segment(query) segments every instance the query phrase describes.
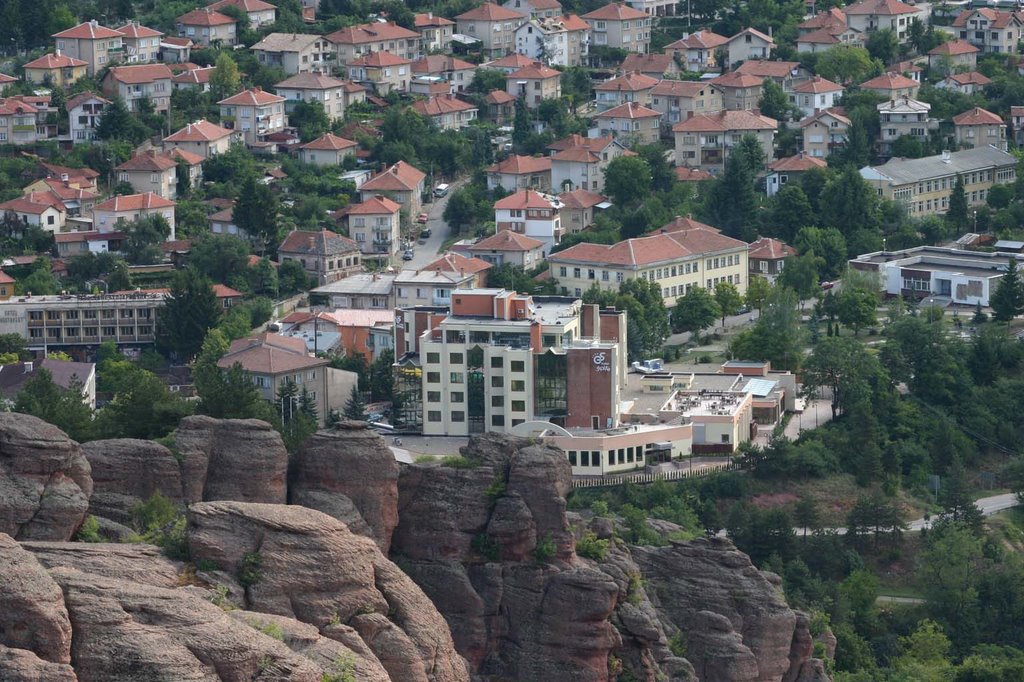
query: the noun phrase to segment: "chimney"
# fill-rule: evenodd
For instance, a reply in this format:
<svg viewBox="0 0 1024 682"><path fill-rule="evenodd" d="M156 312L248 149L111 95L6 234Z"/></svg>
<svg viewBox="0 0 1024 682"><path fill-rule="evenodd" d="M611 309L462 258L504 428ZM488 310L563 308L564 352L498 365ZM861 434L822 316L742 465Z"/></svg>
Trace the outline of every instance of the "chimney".
<svg viewBox="0 0 1024 682"><path fill-rule="evenodd" d="M947 164L951 163L951 154L950 150L942 150L942 162Z"/></svg>
<svg viewBox="0 0 1024 682"><path fill-rule="evenodd" d="M31 374L34 370L34 364L31 360L24 363L24 374Z"/></svg>
<svg viewBox="0 0 1024 682"><path fill-rule="evenodd" d="M58 57L62 56L61 55L61 51L60 49L56 49L55 51L55 55Z"/></svg>

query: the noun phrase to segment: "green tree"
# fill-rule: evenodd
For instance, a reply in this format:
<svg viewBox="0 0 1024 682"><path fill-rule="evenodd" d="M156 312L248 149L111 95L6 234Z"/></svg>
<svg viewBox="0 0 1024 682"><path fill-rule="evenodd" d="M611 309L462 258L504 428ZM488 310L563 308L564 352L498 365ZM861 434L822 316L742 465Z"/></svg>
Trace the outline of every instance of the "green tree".
<svg viewBox="0 0 1024 682"><path fill-rule="evenodd" d="M243 239L232 235L225 235L207 234L196 240L192 245L189 255L189 266L195 269L201 275L219 283L227 283L231 277L245 271L248 266L249 246Z"/></svg>
<svg viewBox="0 0 1024 682"><path fill-rule="evenodd" d="M343 411L343 416L347 419L363 421L367 420L366 407L365 402L357 386L353 385L350 396L345 405Z"/></svg>
<svg viewBox="0 0 1024 682"><path fill-rule="evenodd" d="M106 140L126 140L134 144L138 144L147 136L148 132L142 122L131 113L123 99L117 97L112 100L111 104L105 107L96 128L97 139Z"/></svg>
<svg viewBox="0 0 1024 682"><path fill-rule="evenodd" d="M850 45L842 44L831 47L820 55L817 59L815 67L818 75L844 85L865 80L876 70L876 66L872 63L871 56L866 49Z"/></svg>
<svg viewBox="0 0 1024 682"><path fill-rule="evenodd" d="M219 330L213 329L207 335L203 342L202 348L193 366L193 375L196 391L200 399L197 412L218 418L228 418L235 419L254 418L271 421L273 413L266 401L262 399L251 377L244 372L240 364L235 363L225 371L217 365L229 349L229 342Z"/></svg>
<svg viewBox="0 0 1024 682"><path fill-rule="evenodd" d="M866 42L865 47L871 57L885 65L894 63L899 55L899 40L895 32L891 29L881 29L875 31L870 34Z"/></svg>
<svg viewBox="0 0 1024 682"><path fill-rule="evenodd" d="M938 492L938 501L943 510L940 518L953 522L961 523L978 535L982 535L983 516L981 510L977 507L971 494L966 472L959 456L954 456L951 463L947 469L946 477Z"/></svg>
<svg viewBox="0 0 1024 682"><path fill-rule="evenodd" d="M749 280L746 293L744 299L746 306L752 309L756 309L760 313L770 296L775 286L767 279L758 275L752 275Z"/></svg>
<svg viewBox="0 0 1024 682"><path fill-rule="evenodd" d="M775 287L766 306L752 329L745 330L736 336L730 344L730 353L735 359L752 360L766 360L771 362L774 368L795 371L799 369L802 356L803 334L800 324L800 315L797 296L792 290L781 287Z"/></svg>
<svg viewBox="0 0 1024 682"><path fill-rule="evenodd" d="M623 207L637 203L649 194L651 187L651 174L650 169L642 157L634 156L621 156L612 160L605 169L605 192L612 200L615 205Z"/></svg>
<svg viewBox="0 0 1024 682"><path fill-rule="evenodd" d="M303 142L309 142L322 136L331 129L331 121L322 103L318 101L299 101L288 115L289 124L297 128Z"/></svg>
<svg viewBox="0 0 1024 682"><path fill-rule="evenodd" d="M725 318L729 316L738 314L743 305L743 298L738 289L734 284L727 282L719 282L714 289L714 299L718 305L723 327L725 326Z"/></svg>
<svg viewBox="0 0 1024 682"><path fill-rule="evenodd" d="M990 304L993 310L993 318L999 321L1008 322L1024 311L1024 282L1022 282L1015 257L1009 259L1007 268L990 297Z"/></svg>
<svg viewBox="0 0 1024 682"><path fill-rule="evenodd" d="M809 497L801 497L796 504L794 508L794 519L799 527L803 529L803 533L805 537L809 531L815 532L821 528L821 518L820 511L817 504L813 498Z"/></svg>
<svg viewBox="0 0 1024 682"><path fill-rule="evenodd" d="M268 186L258 182L254 176L250 176L244 182L233 210L233 217L238 227L246 232L261 255L276 250L279 238L278 207L277 199Z"/></svg>
<svg viewBox="0 0 1024 682"><path fill-rule="evenodd" d="M164 383L157 376L125 361L122 374L118 380L114 397L97 414L97 425L102 436L109 438L135 438L151 440L165 436L175 428L183 417L192 413L193 405L176 394L172 394Z"/></svg>
<svg viewBox="0 0 1024 682"><path fill-rule="evenodd" d="M83 397L83 382L76 379L65 390L59 387L53 382L52 373L47 369L41 367L16 395L13 411L35 416L61 429L76 441L82 442L94 439L96 434L92 410Z"/></svg>
<svg viewBox="0 0 1024 682"><path fill-rule="evenodd" d="M795 236L801 229L814 225L816 221L814 210L803 188L797 183L789 182L774 197L771 213L771 234L787 242L792 243Z"/></svg>
<svg viewBox="0 0 1024 682"><path fill-rule="evenodd" d="M818 290L819 273L824 261L812 252L797 256L789 256L784 261L784 267L778 279L778 286L792 290L800 300L805 300L814 296Z"/></svg>
<svg viewBox="0 0 1024 682"><path fill-rule="evenodd" d="M713 294L703 287L695 286L688 290L684 296L678 298L671 312L671 327L673 332L693 332L699 334L701 330L711 326L721 313L721 309Z"/></svg>
<svg viewBox="0 0 1024 682"><path fill-rule="evenodd" d="M156 214L137 218L121 227L126 235L122 250L125 257L129 263L136 265L148 265L159 263L163 258L163 252L159 246L170 236L171 230L170 225L163 216Z"/></svg>
<svg viewBox="0 0 1024 682"><path fill-rule="evenodd" d="M241 77L236 63L227 52L221 52L217 58L214 69L209 78L209 83L213 100L218 101L241 91Z"/></svg>
<svg viewBox="0 0 1024 682"><path fill-rule="evenodd" d="M968 213L968 205L962 176L958 173L956 182L950 196L948 208L945 216L947 221L954 227L957 237L967 227L969 218Z"/></svg>
<svg viewBox="0 0 1024 682"><path fill-rule="evenodd" d="M877 291L861 288L854 288L844 286L837 297L838 311L838 319L844 325L853 329L856 336L860 329L866 326L877 324L877 308L879 304L879 299Z"/></svg>
<svg viewBox="0 0 1024 682"><path fill-rule="evenodd" d="M394 386L393 375L394 353L391 349L384 349L380 354L371 364L369 370L369 381L371 400L375 402L382 401L391 401L393 397L393 390Z"/></svg>
<svg viewBox="0 0 1024 682"><path fill-rule="evenodd" d="M927 150L920 138L908 135L903 135L896 140L892 145L891 150L892 155L896 157L913 158L921 158L927 154Z"/></svg>
<svg viewBox="0 0 1024 682"><path fill-rule="evenodd" d="M849 337L828 337L819 341L804 363L803 372L803 392L809 397L817 397L825 388L830 398L833 419L849 410L858 403L872 400L874 387L885 382L885 374L876 357L868 352L861 343Z"/></svg>
<svg viewBox="0 0 1024 682"><path fill-rule="evenodd" d="M773 78L765 78L762 85L762 93L758 103L760 113L781 122L787 121L795 110L788 96L780 85Z"/></svg>
<svg viewBox="0 0 1024 682"><path fill-rule="evenodd" d="M757 173L763 168L764 154L760 144L754 136L747 134L733 149L727 158L722 176L715 180L705 198L704 211L711 223L719 227L728 235L750 242L756 238L757 226L756 220L758 201L754 186Z"/></svg>
<svg viewBox="0 0 1024 682"><path fill-rule="evenodd" d="M49 295L56 294L59 286L51 271L51 265L48 258L39 257L34 261L30 271L26 276L17 279L15 289L18 294Z"/></svg>
<svg viewBox="0 0 1024 682"><path fill-rule="evenodd" d="M469 91L482 94L486 94L496 90L500 90L504 91L506 87L506 73L500 69L482 68L476 68L473 79L469 87Z"/></svg>
<svg viewBox="0 0 1024 682"><path fill-rule="evenodd" d="M161 343L166 349L185 359L190 359L198 353L209 330L217 326L222 314L222 308L212 288L210 281L191 268L176 272L171 281L170 292L158 316L158 332Z"/></svg>
<svg viewBox="0 0 1024 682"><path fill-rule="evenodd" d="M561 85L562 97L568 99L570 111L575 115L578 104L590 101L593 84L590 73L587 69L581 66L573 66L564 70L561 75ZM504 89L504 78L498 89Z"/></svg>
<svg viewBox="0 0 1024 682"><path fill-rule="evenodd" d="M846 166L840 175L828 183L822 192L821 202L823 213L823 225L837 228L848 241L859 230L878 230L877 195L860 175L857 169L852 166Z"/></svg>
<svg viewBox="0 0 1024 682"><path fill-rule="evenodd" d="M938 523L928 534L925 548L920 554L918 574L918 581L928 602L928 611L953 632L969 632L977 626L978 620L979 598L977 585L983 555L981 542L966 525L955 523Z"/></svg>
<svg viewBox="0 0 1024 682"><path fill-rule="evenodd" d="M308 290L311 286L310 282L311 278L309 274L303 269L300 263L294 260L286 260L280 264L278 270L279 288L281 295L289 295Z"/></svg>

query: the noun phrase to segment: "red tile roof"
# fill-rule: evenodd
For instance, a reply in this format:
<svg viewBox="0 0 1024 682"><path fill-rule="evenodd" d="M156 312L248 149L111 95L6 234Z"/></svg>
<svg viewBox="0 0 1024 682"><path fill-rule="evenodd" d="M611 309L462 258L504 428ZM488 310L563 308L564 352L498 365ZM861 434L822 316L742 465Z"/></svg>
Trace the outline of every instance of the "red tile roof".
<svg viewBox="0 0 1024 682"><path fill-rule="evenodd" d="M596 152L604 150L604 149L615 142L613 136L585 137L577 134L573 134L567 137L549 144L547 148L554 151L569 150L577 147L587 149Z"/></svg>
<svg viewBox="0 0 1024 682"><path fill-rule="evenodd" d="M576 14L563 14L555 20L561 24L565 31L589 31L591 28L589 24ZM537 8L537 4L536 0L533 3L536 9Z"/></svg>
<svg viewBox="0 0 1024 682"><path fill-rule="evenodd" d="M599 83L593 88L598 91L621 91L634 92L642 90L652 89L659 84L659 80L641 73L631 72Z"/></svg>
<svg viewBox="0 0 1024 682"><path fill-rule="evenodd" d="M799 68L800 62L760 60L749 60L740 65L736 70L736 72L764 78L769 77L778 79L785 78L791 75L793 71Z"/></svg>
<svg viewBox="0 0 1024 682"><path fill-rule="evenodd" d="M14 77L7 74L0 73L0 85L4 85L18 81L18 79Z"/></svg>
<svg viewBox="0 0 1024 682"><path fill-rule="evenodd" d="M575 209L581 209L590 208L606 201L605 197L596 193L581 189L577 189L572 191L562 193L558 197L566 208Z"/></svg>
<svg viewBox="0 0 1024 682"><path fill-rule="evenodd" d="M404 161L399 161L364 183L360 188L361 191L415 191L426 177L424 173Z"/></svg>
<svg viewBox="0 0 1024 682"><path fill-rule="evenodd" d="M842 86L828 80L819 76L816 76L793 87L793 91L797 93L808 93L815 94L839 91L843 90Z"/></svg>
<svg viewBox="0 0 1024 682"><path fill-rule="evenodd" d="M65 110L70 111L81 104L91 100L95 100L103 104L110 104L110 101L90 91L86 91L69 98L65 101Z"/></svg>
<svg viewBox="0 0 1024 682"><path fill-rule="evenodd" d="M469 257L453 252L446 252L437 259L419 270L418 272L443 272L456 273L462 275L472 275L492 267L492 263L473 257Z"/></svg>
<svg viewBox="0 0 1024 682"><path fill-rule="evenodd" d="M416 32L397 25L392 22L386 23L369 23L346 27L325 36L327 41L337 44L360 44L405 39L420 40L420 35Z"/></svg>
<svg viewBox="0 0 1024 682"><path fill-rule="evenodd" d="M828 166L824 160L808 155L803 152L801 152L796 155L772 161L768 166L770 170L777 171L800 172L809 170L813 168L824 168Z"/></svg>
<svg viewBox="0 0 1024 682"><path fill-rule="evenodd" d="M919 83L899 73L887 73L874 78L860 84L860 88L864 89L881 90L893 90L920 87Z"/></svg>
<svg viewBox="0 0 1024 682"><path fill-rule="evenodd" d="M319 90L344 87L347 82L321 73L301 73L289 77L282 81L275 84L275 89L319 89ZM362 86L357 86L362 90Z"/></svg>
<svg viewBox="0 0 1024 682"><path fill-rule="evenodd" d="M991 79L976 71L969 72L957 74L952 74L947 78L961 86L966 85L977 85L981 86L986 85L992 82Z"/></svg>
<svg viewBox="0 0 1024 682"><path fill-rule="evenodd" d="M174 207L176 202L161 197L151 192L146 193L115 196L95 206L95 210L104 211L120 212L156 209Z"/></svg>
<svg viewBox="0 0 1024 682"><path fill-rule="evenodd" d="M100 25L93 21L83 23L52 35L53 38L64 39L86 39L91 40L100 39L119 38L123 35L116 30Z"/></svg>
<svg viewBox="0 0 1024 682"><path fill-rule="evenodd" d="M30 69L38 69L47 70L74 67L78 67L87 66L87 62L62 54L60 55L49 53L40 57L25 64L23 68Z"/></svg>
<svg viewBox="0 0 1024 682"><path fill-rule="evenodd" d="M285 98L279 96L265 91L258 87L254 87L243 91L218 102L218 104L223 104L239 106L262 106L270 104L284 102Z"/></svg>
<svg viewBox="0 0 1024 682"><path fill-rule="evenodd" d="M200 85L209 83L210 78L216 67L202 67L181 72L172 77L172 82L178 84L189 84Z"/></svg>
<svg viewBox="0 0 1024 682"><path fill-rule="evenodd" d="M978 53L979 49L966 41L961 39L957 39L952 41L940 44L928 52L929 55L943 55L954 56L958 55Z"/></svg>
<svg viewBox="0 0 1024 682"><path fill-rule="evenodd" d="M679 232L696 229L702 229L720 232L720 230L709 225L693 219L690 215L685 216L677 216L670 222L658 228L658 232L664 233Z"/></svg>
<svg viewBox="0 0 1024 682"><path fill-rule="evenodd" d="M533 190L521 190L494 203L494 208L500 210L539 209L552 209L553 207L551 199Z"/></svg>
<svg viewBox="0 0 1024 682"><path fill-rule="evenodd" d="M453 21L430 13L416 13L414 21L414 25L418 28L423 28L445 26L450 26L456 24Z"/></svg>
<svg viewBox="0 0 1024 682"><path fill-rule="evenodd" d="M302 149L333 151L338 151L351 148L357 146L356 142L339 137L329 132L318 138L308 143L301 145Z"/></svg>
<svg viewBox="0 0 1024 682"><path fill-rule="evenodd" d="M165 65L161 64L155 64L153 65L139 65L112 67L109 71L109 77L119 82L126 84L142 84L151 83L158 80L172 79L173 75L169 68Z"/></svg>
<svg viewBox="0 0 1024 682"><path fill-rule="evenodd" d="M726 43L729 38L707 30L700 30L692 33L686 37L669 44L664 48L665 50L688 49L714 49Z"/></svg>
<svg viewBox="0 0 1024 682"><path fill-rule="evenodd" d="M377 195L359 203L351 205L344 210L347 215L388 214L394 214L400 212L401 205L384 196Z"/></svg>
<svg viewBox="0 0 1024 682"><path fill-rule="evenodd" d="M657 234L652 236L630 239L611 245L580 243L548 256L549 262L586 263L614 266L639 267L653 263L684 258L692 254L667 234Z"/></svg>
<svg viewBox="0 0 1024 682"><path fill-rule="evenodd" d="M551 157L545 157L523 156L513 154L505 159L486 168L486 172L493 173L519 175L546 172L550 172L551 168Z"/></svg>
<svg viewBox="0 0 1024 682"><path fill-rule="evenodd" d="M539 62L535 62L530 65L525 66L513 72L507 76L507 80L522 79L541 79L560 78L561 73Z"/></svg>
<svg viewBox="0 0 1024 682"><path fill-rule="evenodd" d="M428 55L412 62L411 69L414 74L434 74L462 70L472 70L476 68L473 64L449 55Z"/></svg>
<svg viewBox="0 0 1024 682"><path fill-rule="evenodd" d="M115 170L122 171L146 171L155 172L164 171L176 167L177 163L175 160L164 154L149 150L148 152L135 155L127 161L117 166Z"/></svg>
<svg viewBox="0 0 1024 682"><path fill-rule="evenodd" d="M975 107L954 117L953 118L953 124L960 126L985 125L1002 125L1004 121L997 115L979 107Z"/></svg>
<svg viewBox="0 0 1024 682"><path fill-rule="evenodd" d="M761 87L765 77L759 77L737 71L733 71L713 79L709 82L720 88L748 88Z"/></svg>
<svg viewBox="0 0 1024 682"><path fill-rule="evenodd" d="M491 22L520 20L526 18L526 15L503 7L493 3L487 2L455 17L456 20L473 21L486 21Z"/></svg>
<svg viewBox="0 0 1024 682"><path fill-rule="evenodd" d="M711 180L715 178L711 173L705 170L697 168L680 167L676 167L675 170L676 179L681 182L694 182Z"/></svg>
<svg viewBox="0 0 1024 682"><path fill-rule="evenodd" d="M272 375L328 365L330 361L307 356L305 350L305 341L297 340L304 345L301 353L268 345L257 345L230 352L218 361L218 367L228 369L238 362L246 372Z"/></svg>
<svg viewBox="0 0 1024 682"><path fill-rule="evenodd" d="M529 58L524 55L518 53L514 53L484 64L483 66L487 68L519 69L525 66L533 64L535 60Z"/></svg>
<svg viewBox="0 0 1024 682"><path fill-rule="evenodd" d="M635 9L623 3L611 3L598 9L583 15L582 19L597 20L615 20L619 21L628 20L644 19L648 18L644 12Z"/></svg>
<svg viewBox="0 0 1024 682"><path fill-rule="evenodd" d="M218 0L208 5L209 8L217 10L230 6L237 7L248 13L265 11L276 10L275 6L262 0Z"/></svg>
<svg viewBox="0 0 1024 682"><path fill-rule="evenodd" d="M496 105L507 104L515 101L515 97L503 90L492 90L485 98L485 103L492 105Z"/></svg>
<svg viewBox="0 0 1024 682"><path fill-rule="evenodd" d="M652 91L652 95L660 95L676 97L694 97L707 87L712 87L705 81L683 81L668 79L664 79L655 86Z"/></svg>
<svg viewBox="0 0 1024 682"><path fill-rule="evenodd" d="M638 54L630 53L619 66L619 70L623 72L628 72L632 71L646 73L666 74L670 71L678 69L672 55L662 53Z"/></svg>
<svg viewBox="0 0 1024 682"><path fill-rule="evenodd" d="M952 27L962 28L966 27L968 19L973 15L978 14L984 17L990 22L988 28L993 29L1002 29L1013 23L1017 25L1024 23L1024 19L1019 12L1002 11L989 8L980 8L978 9L962 11L953 22Z"/></svg>
<svg viewBox="0 0 1024 682"><path fill-rule="evenodd" d="M660 118L661 114L657 111L643 106L636 102L630 101L602 112L595 115L595 118L618 119L639 119Z"/></svg>
<svg viewBox="0 0 1024 682"><path fill-rule="evenodd" d="M46 192L31 192L21 197L0 203L0 210L35 215L39 215L52 208L60 212L66 212L64 205L55 195L48 191Z"/></svg>
<svg viewBox="0 0 1024 682"><path fill-rule="evenodd" d="M428 98L414 101L411 106L416 111L424 116L431 117L473 110L477 108L471 104L464 102L451 94L444 94L442 95L435 95Z"/></svg>
<svg viewBox="0 0 1024 682"><path fill-rule="evenodd" d="M201 120L194 123L187 124L185 127L177 131L163 140L165 142L202 142L213 141L221 139L232 134L232 131L224 128L205 120Z"/></svg>
<svg viewBox="0 0 1024 682"><path fill-rule="evenodd" d="M143 38L162 37L165 33L133 22L115 29L125 37L134 39Z"/></svg>
<svg viewBox="0 0 1024 682"><path fill-rule="evenodd" d="M406 64L411 64L411 60L393 54L387 51L381 51L379 52L371 52L359 58L349 62L349 66L381 67L392 66L396 66Z"/></svg>
<svg viewBox="0 0 1024 682"><path fill-rule="evenodd" d="M63 181L57 178L46 178L42 181L49 189L48 191L54 195L62 201L76 200L79 201L89 201L99 198L100 194L86 189L82 189L71 185L70 180L66 187Z"/></svg>
<svg viewBox="0 0 1024 682"><path fill-rule="evenodd" d="M168 36L161 39L161 44L165 44L179 48L192 47L194 44L192 40L186 37L178 37Z"/></svg>
<svg viewBox="0 0 1024 682"><path fill-rule="evenodd" d="M824 12L821 12L799 24L798 28L803 30L814 29L820 29L832 27L840 27L844 29L847 27L847 20L844 12L838 8L832 8ZM802 39L798 37L798 41Z"/></svg>
<svg viewBox="0 0 1024 682"><path fill-rule="evenodd" d="M780 260L790 256L796 255L797 251L792 247L777 239L766 237L761 237L750 245L748 254L748 258L752 259L771 260Z"/></svg>
<svg viewBox="0 0 1024 682"><path fill-rule="evenodd" d="M176 19L176 23L188 26L214 26L232 24L236 23L235 19L208 8L200 8L192 11L180 16Z"/></svg>
<svg viewBox="0 0 1024 682"><path fill-rule="evenodd" d="M834 117L839 121L847 125L851 124L850 120L845 114L845 110L840 107L833 107L819 111L814 114L803 119L799 123L800 127L805 127L826 116Z"/></svg>
<svg viewBox="0 0 1024 682"><path fill-rule="evenodd" d="M776 130L779 124L772 118L744 110L724 110L713 114L699 114L673 125L673 132L684 132L688 131L701 132L722 132L734 130Z"/></svg>
<svg viewBox="0 0 1024 682"><path fill-rule="evenodd" d="M867 15L890 16L919 13L920 10L899 0L860 0L860 1L850 5L845 8L846 15Z"/></svg>
<svg viewBox="0 0 1024 682"><path fill-rule="evenodd" d="M500 230L496 233L468 247L468 251L475 252L496 251L525 252L544 247L544 242L518 233L511 230Z"/></svg>
<svg viewBox="0 0 1024 682"><path fill-rule="evenodd" d="M359 251L359 246L352 240L339 234L329 231L304 231L294 230L283 241L277 250L289 253L295 253L311 255L335 255Z"/></svg>
<svg viewBox="0 0 1024 682"><path fill-rule="evenodd" d="M806 33L797 38L798 43L833 45L842 42L839 36L843 29L827 27Z"/></svg>

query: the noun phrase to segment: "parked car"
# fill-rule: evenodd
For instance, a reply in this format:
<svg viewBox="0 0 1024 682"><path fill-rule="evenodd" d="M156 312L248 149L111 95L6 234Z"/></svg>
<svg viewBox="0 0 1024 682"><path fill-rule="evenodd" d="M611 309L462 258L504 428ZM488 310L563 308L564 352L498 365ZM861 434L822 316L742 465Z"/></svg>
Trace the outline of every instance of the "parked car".
<svg viewBox="0 0 1024 682"><path fill-rule="evenodd" d="M420 237L424 239L428 238L432 235L432 230L429 228L424 228L420 233Z"/></svg>
<svg viewBox="0 0 1024 682"><path fill-rule="evenodd" d="M438 198L446 196L448 194L450 187L448 183L442 183L437 186L433 191L433 195Z"/></svg>
<svg viewBox="0 0 1024 682"><path fill-rule="evenodd" d="M416 222L420 224L426 224L428 220L428 214L426 213L421 213L416 217Z"/></svg>
<svg viewBox="0 0 1024 682"><path fill-rule="evenodd" d="M405 261L409 261L413 259L414 257L414 253L412 249L407 249L403 254L402 259Z"/></svg>

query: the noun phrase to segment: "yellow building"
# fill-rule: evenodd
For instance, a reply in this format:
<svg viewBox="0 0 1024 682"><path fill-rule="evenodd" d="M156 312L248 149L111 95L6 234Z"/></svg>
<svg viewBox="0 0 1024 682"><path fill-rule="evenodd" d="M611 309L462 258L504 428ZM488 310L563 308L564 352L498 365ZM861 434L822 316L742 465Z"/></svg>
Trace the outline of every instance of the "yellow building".
<svg viewBox="0 0 1024 682"><path fill-rule="evenodd" d="M552 274L559 284L563 295L580 296L595 283L600 289L617 290L623 281L639 278L658 283L666 306L673 306L677 299L695 286L711 289L721 281L735 284L741 294L747 292L748 244L720 233L717 229L688 218L678 218L653 235L626 240L612 245L581 243L548 256Z"/></svg>
<svg viewBox="0 0 1024 682"><path fill-rule="evenodd" d="M993 185L1011 183L1015 181L1016 157L993 146L984 146L972 149L916 159L892 159L884 165L862 168L859 173L876 191L879 197L904 202L910 215L917 217L945 213L958 175L962 178L968 206L984 205L989 190Z"/></svg>
<svg viewBox="0 0 1024 682"><path fill-rule="evenodd" d="M55 87L67 87L86 76L88 64L84 61L62 54L58 50L56 54L50 53L24 64L25 80L30 83L45 84Z"/></svg>

